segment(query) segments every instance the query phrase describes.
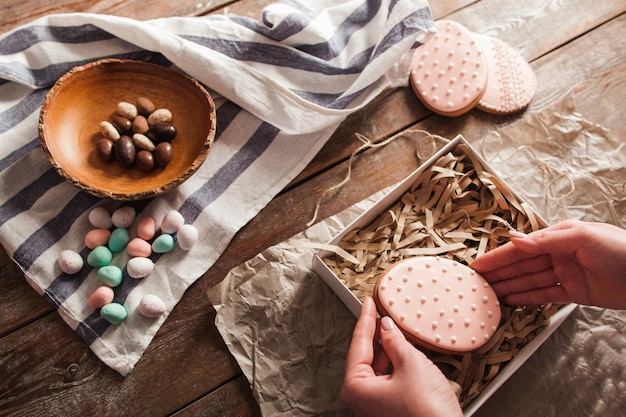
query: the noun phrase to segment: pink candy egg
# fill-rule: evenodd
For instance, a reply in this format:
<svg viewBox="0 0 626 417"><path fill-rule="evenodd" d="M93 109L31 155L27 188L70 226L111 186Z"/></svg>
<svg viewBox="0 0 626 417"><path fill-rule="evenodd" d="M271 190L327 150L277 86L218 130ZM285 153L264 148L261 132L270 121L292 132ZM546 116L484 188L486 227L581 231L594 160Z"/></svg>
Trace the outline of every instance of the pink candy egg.
<svg viewBox="0 0 626 417"><path fill-rule="evenodd" d="M100 308L112 302L114 298L114 293L113 289L107 286L100 286L92 293L88 300L89 305L93 308Z"/></svg>
<svg viewBox="0 0 626 417"><path fill-rule="evenodd" d="M111 235L111 231L107 229L97 228L99 229L93 229L88 232L85 236L84 242L86 247L90 249L93 249L99 246L105 246L108 242Z"/></svg>
<svg viewBox="0 0 626 417"><path fill-rule="evenodd" d="M133 257L146 257L150 256L152 252L152 248L150 244L145 240L141 238L134 238L128 243L126 248L129 255Z"/></svg>
<svg viewBox="0 0 626 417"><path fill-rule="evenodd" d="M138 237L142 239L147 241L153 238L156 232L157 227L154 219L150 217L146 217L141 220L138 224L137 229L137 233Z"/></svg>

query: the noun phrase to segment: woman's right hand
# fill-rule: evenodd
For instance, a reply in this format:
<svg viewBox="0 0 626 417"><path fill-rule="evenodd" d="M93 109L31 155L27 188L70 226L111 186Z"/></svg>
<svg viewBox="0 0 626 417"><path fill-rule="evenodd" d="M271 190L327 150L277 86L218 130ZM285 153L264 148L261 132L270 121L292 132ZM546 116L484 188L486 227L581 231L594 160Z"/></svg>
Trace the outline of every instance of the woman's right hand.
<svg viewBox="0 0 626 417"><path fill-rule="evenodd" d="M471 266L488 280L498 295L511 305L532 305L548 303L566 303L570 302L616 309L626 309L626 230L605 223L590 223L574 220L569 220L547 228L536 231L526 235L515 231L510 232L510 242L481 256L474 261Z"/></svg>

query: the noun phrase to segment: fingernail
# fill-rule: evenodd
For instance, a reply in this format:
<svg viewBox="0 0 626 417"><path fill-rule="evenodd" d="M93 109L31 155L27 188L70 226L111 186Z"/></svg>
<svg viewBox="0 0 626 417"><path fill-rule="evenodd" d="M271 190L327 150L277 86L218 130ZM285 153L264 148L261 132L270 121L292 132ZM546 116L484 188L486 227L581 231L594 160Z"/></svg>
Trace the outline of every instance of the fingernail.
<svg viewBox="0 0 626 417"><path fill-rule="evenodd" d="M382 329L387 331L392 330L393 330L396 328L395 324L392 319L388 316L386 316L381 319L381 325Z"/></svg>
<svg viewBox="0 0 626 417"><path fill-rule="evenodd" d="M509 233L509 237L514 238L526 238L527 236L527 234L520 232L516 230L510 230Z"/></svg>

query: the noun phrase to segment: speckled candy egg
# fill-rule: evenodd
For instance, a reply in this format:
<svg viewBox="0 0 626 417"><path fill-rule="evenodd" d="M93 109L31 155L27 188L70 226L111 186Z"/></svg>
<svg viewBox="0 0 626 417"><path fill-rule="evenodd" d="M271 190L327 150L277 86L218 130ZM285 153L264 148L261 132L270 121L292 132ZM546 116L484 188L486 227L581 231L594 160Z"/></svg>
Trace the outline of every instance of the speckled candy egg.
<svg viewBox="0 0 626 417"><path fill-rule="evenodd" d="M58 264L62 271L67 274L76 274L82 269L84 262L81 256L77 252L70 250L63 250L60 254L58 260Z"/></svg>
<svg viewBox="0 0 626 417"><path fill-rule="evenodd" d="M134 221L136 216L136 212L134 208L129 206L121 207L114 211L111 217L113 225L118 228L128 228L132 225Z"/></svg>
<svg viewBox="0 0 626 417"><path fill-rule="evenodd" d="M151 318L160 316L165 312L166 308L165 304L160 297L152 294L145 294L142 298L138 307L139 311L143 316Z"/></svg>

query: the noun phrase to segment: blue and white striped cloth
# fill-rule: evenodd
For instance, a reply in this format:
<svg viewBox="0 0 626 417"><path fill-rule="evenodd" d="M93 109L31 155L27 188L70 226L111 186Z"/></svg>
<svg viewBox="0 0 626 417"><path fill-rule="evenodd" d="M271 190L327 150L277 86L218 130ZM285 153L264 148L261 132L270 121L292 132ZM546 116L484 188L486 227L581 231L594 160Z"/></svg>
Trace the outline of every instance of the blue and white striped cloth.
<svg viewBox="0 0 626 417"><path fill-rule="evenodd" d="M102 361L123 375L130 373L157 331L188 287L212 266L238 230L252 218L306 166L345 117L368 103L385 88L406 85L411 51L435 32L426 0L286 0L266 7L260 21L236 16L213 16L205 18L168 18L145 21L91 14L64 14L45 17L0 36L0 242L23 271L28 282L48 300ZM217 104L217 133L214 147L202 168L179 188L161 197L129 203L98 199L68 184L52 169L40 147L36 130L41 102L52 84L73 66L107 57L145 60L180 69L207 85ZM168 210L175 209L200 230L200 239L190 252L174 251L156 258L156 270L143 280L126 279L115 290L115 300L124 304L130 313L128 319L117 327L105 321L87 304L87 298L98 285L96 271L86 265L78 275L63 275L56 263L61 249L72 249L87 257L84 236L90 228L87 215L92 208L101 205L112 211L124 203L135 207L139 218L151 216L159 220ZM167 313L155 320L134 313L142 296L149 293L157 294L166 302Z"/></svg>

